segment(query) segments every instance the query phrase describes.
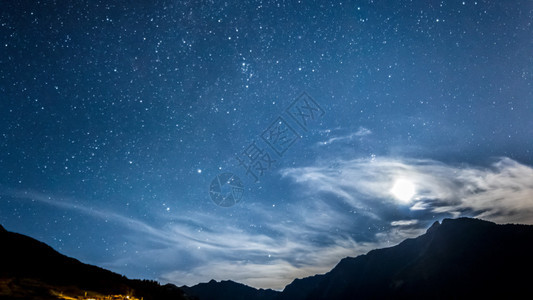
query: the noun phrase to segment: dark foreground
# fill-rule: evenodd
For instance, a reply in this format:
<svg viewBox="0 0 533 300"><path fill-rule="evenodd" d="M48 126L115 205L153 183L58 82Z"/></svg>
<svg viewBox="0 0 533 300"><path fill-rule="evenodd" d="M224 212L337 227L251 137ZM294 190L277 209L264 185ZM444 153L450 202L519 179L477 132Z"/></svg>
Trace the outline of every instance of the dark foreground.
<svg viewBox="0 0 533 300"><path fill-rule="evenodd" d="M219 299L297 300L332 299L407 299L522 298L533 293L533 225L500 225L476 219L461 218L457 219L445 219L442 224L437 222L421 237L406 240L395 247L374 250L365 255L341 260L337 266L327 273L293 281L281 292L269 290L259 290L231 281L216 282L212 281L191 287L179 287L169 284L163 286L154 281L132 280L118 274L93 266L84 264L74 259L62 255L46 245L26 236L6 231L0 226L0 299L136 299Z"/></svg>

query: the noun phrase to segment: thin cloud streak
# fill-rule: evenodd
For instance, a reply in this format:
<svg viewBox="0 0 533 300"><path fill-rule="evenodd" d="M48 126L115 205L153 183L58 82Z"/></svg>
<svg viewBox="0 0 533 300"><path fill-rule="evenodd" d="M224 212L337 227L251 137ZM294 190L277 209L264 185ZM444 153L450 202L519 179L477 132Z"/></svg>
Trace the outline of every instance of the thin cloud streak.
<svg viewBox="0 0 533 300"><path fill-rule="evenodd" d="M418 224L418 220L398 220L400 221L395 221L391 222L391 226L410 226Z"/></svg>
<svg viewBox="0 0 533 300"><path fill-rule="evenodd" d="M318 146L321 146L333 144L333 143L342 141L351 140L357 137L361 137L366 136L372 134L372 131L364 127L359 127L359 129L355 132L351 133L347 135L344 135L332 137L325 141L317 143ZM332 132L331 131L330 129L327 133L328 133Z"/></svg>

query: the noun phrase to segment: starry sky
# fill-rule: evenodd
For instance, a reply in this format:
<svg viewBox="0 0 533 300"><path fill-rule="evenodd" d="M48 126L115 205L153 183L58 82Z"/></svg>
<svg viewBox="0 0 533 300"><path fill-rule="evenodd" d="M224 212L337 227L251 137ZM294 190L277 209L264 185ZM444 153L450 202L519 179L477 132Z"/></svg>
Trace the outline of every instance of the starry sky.
<svg viewBox="0 0 533 300"><path fill-rule="evenodd" d="M30 235L73 257L132 277L189 285L212 280L232 279L256 287L281 289L295 278L328 271L343 257L354 256L419 235L435 220L460 216L477 217L501 223L533 223L533 1L525 1L282 1L50 1L2 1L0 13L0 223L8 230ZM212 181L228 173L235 179L229 190L235 201L225 206L214 200Z"/></svg>

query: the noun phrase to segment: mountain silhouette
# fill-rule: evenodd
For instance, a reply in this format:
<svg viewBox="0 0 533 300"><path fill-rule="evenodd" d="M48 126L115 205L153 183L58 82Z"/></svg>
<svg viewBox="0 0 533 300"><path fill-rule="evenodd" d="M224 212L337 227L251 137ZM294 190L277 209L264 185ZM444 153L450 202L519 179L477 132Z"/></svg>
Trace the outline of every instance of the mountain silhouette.
<svg viewBox="0 0 533 300"><path fill-rule="evenodd" d="M533 280L533 225L501 225L477 219L460 218L456 219L444 219L442 223L436 222L422 235L413 239L408 239L393 247L373 250L364 255L344 258L328 273L295 280L281 292L253 288L233 281L212 281L189 287L185 286L180 288L170 284L163 286L154 281L132 280L110 271L86 264L60 254L45 244L23 235L8 232L0 225L0 299L58 299L57 293L100 295L129 295L131 299L177 299L224 300L229 299L290 300L349 299L420 299L425 298L440 299L475 298L521 298L532 293L530 285Z"/></svg>
<svg viewBox="0 0 533 300"><path fill-rule="evenodd" d="M58 299L58 294L75 298L93 294L94 298L108 295L122 295L145 300L158 299L189 299L182 290L175 286L170 284L162 286L157 282L148 280L132 280L120 275L98 267L82 263L75 259L62 255L47 245L27 236L6 231L0 224L0 299Z"/></svg>
<svg viewBox="0 0 533 300"><path fill-rule="evenodd" d="M275 298L280 293L270 289L256 289L243 284L232 281L221 281L219 282L212 280L207 283L201 283L191 287L186 287L188 286L181 287L187 294L195 296L202 300L247 300L251 299L258 300L270 300Z"/></svg>
<svg viewBox="0 0 533 300"><path fill-rule="evenodd" d="M442 224L437 222L423 235L414 239L408 239L393 247L371 251L367 254L352 258L345 258L333 269L328 273L294 281L286 287L276 300L321 299L414 299L499 298L521 298L532 293L531 284L533 277L533 226L521 225L497 225L493 223L476 219L462 218L443 220Z"/></svg>
<svg viewBox="0 0 533 300"><path fill-rule="evenodd" d="M466 298L522 298L533 293L530 285L533 279L533 225L499 225L486 221L468 218L458 219L444 219L442 223L436 222L422 235L413 239L408 239L393 247L374 250L362 256L344 258L328 273L295 280L282 291L257 294L258 290L231 282L220 282L212 281L191 287L191 294L207 299L317 300L322 299L449 299Z"/></svg>

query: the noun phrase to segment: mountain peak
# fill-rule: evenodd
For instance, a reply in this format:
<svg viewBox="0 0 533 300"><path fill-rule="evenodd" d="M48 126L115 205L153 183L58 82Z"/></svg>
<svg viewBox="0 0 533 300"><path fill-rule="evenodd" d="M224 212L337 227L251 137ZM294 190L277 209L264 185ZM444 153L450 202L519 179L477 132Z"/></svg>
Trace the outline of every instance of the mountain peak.
<svg viewBox="0 0 533 300"><path fill-rule="evenodd" d="M491 227L497 225L494 223L489 221L473 218L461 217L456 219L446 218L441 221L442 222L436 221L434 222L431 227L427 229L426 234L433 234L437 232L440 234L445 234L445 232L460 232L464 230L472 231L473 230L483 230L483 228Z"/></svg>
<svg viewBox="0 0 533 300"><path fill-rule="evenodd" d="M489 227L496 226L496 223L480 219L463 217L452 219L447 218L442 220L441 225L442 227L459 229L462 228L484 228Z"/></svg>
<svg viewBox="0 0 533 300"><path fill-rule="evenodd" d="M489 298L496 295L502 298L510 293L517 296L528 290L530 277L520 275L533 267L533 260L530 255L533 251L533 226L523 225L498 225L492 222L469 218L456 218L434 222L425 234L413 239L408 239L394 247L372 250L367 254L352 258L345 258L330 271L322 275L296 280L287 286L277 300L342 299L353 299L355 294L360 299L389 298L428 298L437 295L444 299L462 295L466 298Z"/></svg>
<svg viewBox="0 0 533 300"><path fill-rule="evenodd" d="M439 221L435 221L429 229L427 229L426 233L431 233L435 231L441 224Z"/></svg>

